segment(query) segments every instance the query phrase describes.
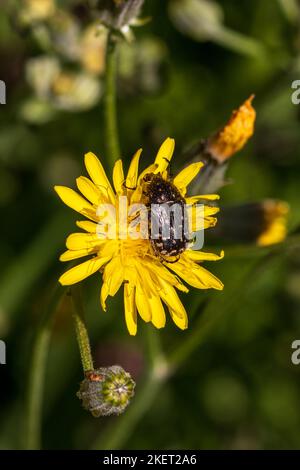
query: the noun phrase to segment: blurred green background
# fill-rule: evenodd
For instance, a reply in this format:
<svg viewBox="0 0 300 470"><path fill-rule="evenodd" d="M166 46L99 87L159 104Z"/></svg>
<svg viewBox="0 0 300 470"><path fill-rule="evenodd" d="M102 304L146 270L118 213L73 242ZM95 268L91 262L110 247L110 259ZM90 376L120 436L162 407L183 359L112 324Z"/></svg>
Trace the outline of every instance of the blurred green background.
<svg viewBox="0 0 300 470"><path fill-rule="evenodd" d="M296 244L288 241L270 251L246 246L240 248L229 246L223 261L205 265L226 284L223 292L192 291L183 297L190 319L189 330L178 331L169 318L165 328L152 334L150 325L139 324L137 337L129 337L125 326L121 293L110 301L108 312L103 314L99 303L100 277L96 275L82 283L95 361L98 366L119 363L137 380L136 396L122 417L93 418L82 408L76 395L82 375L68 298L63 301L55 318L48 361L43 409L42 446L48 449L79 449L111 447L130 449L295 449L300 448L300 367L291 363L291 341L300 338L300 254ZM245 149L231 159L228 175L232 182L221 190L222 204L234 204L278 197L290 204L289 231L296 231L300 221L300 108L291 103L292 82L300 78L300 3L295 0L232 0L200 2L192 21L184 16L189 2L146 0L142 15L152 19L144 27L134 29L136 41L132 46L121 45L118 84L118 114L122 152L126 165L136 149L144 147L143 166L150 162L163 139L167 136L176 138L175 171L183 164L179 155L189 144L209 135L227 120L231 112L254 92L257 115L256 133ZM53 184L74 185L75 178L84 173L83 154L93 150L110 167L105 157L101 71L88 77L95 89L93 96L80 96L81 108L76 108L78 89L72 98L55 103L55 91L39 91L28 71L30 61L42 55L56 59L73 74L81 70L78 57L61 50L72 46L76 33L56 39L64 28L55 27L50 38L44 25L21 24L19 3L2 0L0 15L0 78L7 83L7 105L0 105L0 191L1 223L0 338L7 343L7 365L0 365L0 449L15 449L23 447L25 398L34 333L44 312L51 292L63 268L57 257L64 251L64 239L74 228L76 214L64 207L53 192ZM146 379L150 367L149 342L173 357L188 344L192 345L172 377L159 383ZM80 27L89 23L81 1L58 1L60 8L73 15ZM47 75L41 72L37 77L44 84ZM212 250L223 248L221 239Z"/></svg>

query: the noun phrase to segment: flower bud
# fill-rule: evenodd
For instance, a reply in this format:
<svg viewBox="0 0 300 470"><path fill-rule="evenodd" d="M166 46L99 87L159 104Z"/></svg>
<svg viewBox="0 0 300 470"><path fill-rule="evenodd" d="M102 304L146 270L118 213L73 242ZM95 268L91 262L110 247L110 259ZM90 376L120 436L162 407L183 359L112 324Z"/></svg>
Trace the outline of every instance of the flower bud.
<svg viewBox="0 0 300 470"><path fill-rule="evenodd" d="M238 109L233 112L230 118L227 122L221 129L205 140L201 140L185 153L183 159L190 163L200 161L202 161L205 165L202 171L189 187L190 194L194 195L200 193L215 193L222 187L227 184L226 177L226 173L229 159L236 153L244 147L254 132L254 126L256 118L256 112L252 105L254 95L251 95Z"/></svg>
<svg viewBox="0 0 300 470"><path fill-rule="evenodd" d="M225 126L221 129L218 132L208 139L207 143L206 150L218 163L222 163L229 159L233 155L243 148L254 132L254 125L256 117L256 112L252 106L252 102L255 96L253 95L243 103L238 109L233 112L231 117Z"/></svg>
<svg viewBox="0 0 300 470"><path fill-rule="evenodd" d="M106 416L115 414L118 415L124 412L134 394L135 383L129 373L125 372L123 368L117 365L115 365L110 367L97 369L86 373L85 379L81 382L80 389L77 395L82 401L83 407L87 410L89 410L94 417Z"/></svg>
<svg viewBox="0 0 300 470"><path fill-rule="evenodd" d="M124 32L130 25L134 23L140 13L144 0L89 0L89 4L94 10L99 20L107 27L114 30L118 30Z"/></svg>
<svg viewBox="0 0 300 470"><path fill-rule="evenodd" d="M286 238L287 232L287 219L289 211L289 207L287 203L283 201L278 201L270 199L263 201L262 207L264 216L264 228L257 238L256 243L260 246L266 246L282 242Z"/></svg>

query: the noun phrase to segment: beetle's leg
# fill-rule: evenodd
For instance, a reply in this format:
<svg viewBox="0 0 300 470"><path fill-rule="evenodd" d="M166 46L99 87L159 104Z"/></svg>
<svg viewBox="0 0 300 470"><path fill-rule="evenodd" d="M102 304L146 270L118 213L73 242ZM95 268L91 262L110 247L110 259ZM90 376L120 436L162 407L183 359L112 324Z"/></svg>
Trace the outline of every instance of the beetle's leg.
<svg viewBox="0 0 300 470"><path fill-rule="evenodd" d="M169 260L163 257L161 257L163 261L169 264L173 264L177 262L180 258L180 254L179 256L178 254L175 260Z"/></svg>
<svg viewBox="0 0 300 470"><path fill-rule="evenodd" d="M123 187L130 190L134 190L138 187L136 186L132 188L127 186L126 185L125 181L124 180Z"/></svg>

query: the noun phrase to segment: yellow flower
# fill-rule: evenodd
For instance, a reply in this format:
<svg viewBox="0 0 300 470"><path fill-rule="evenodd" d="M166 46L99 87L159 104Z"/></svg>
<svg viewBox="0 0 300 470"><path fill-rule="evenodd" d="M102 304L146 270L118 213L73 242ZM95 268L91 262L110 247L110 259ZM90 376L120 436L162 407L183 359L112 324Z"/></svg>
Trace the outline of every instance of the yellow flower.
<svg viewBox="0 0 300 470"><path fill-rule="evenodd" d="M103 281L100 297L102 307L105 311L107 296L114 296L123 284L124 286L124 302L126 323L130 334L135 335L137 330L137 312L145 322L150 322L159 329L165 326L166 318L163 303L167 307L174 322L180 329L186 329L188 325L187 315L176 291L189 292L179 277L195 288L204 289L212 288L221 290L224 284L198 263L205 261L213 261L223 258L223 252L219 255L197 251L187 248L171 263L157 254L149 238L124 237L117 229L115 238L107 238L107 227L103 228L103 215L99 215L99 207L106 203L109 213L114 211L108 208L119 209L121 197L130 205L144 202L145 175L158 175L165 181L171 181L168 168L174 149L175 141L168 137L159 149L154 164L147 168L139 175L137 170L142 149L137 151L132 160L126 178L124 175L122 161L118 159L113 170L113 189L100 162L92 152L85 154L85 165L90 178L82 176L77 179L77 186L83 197L73 190L62 186L56 186L55 190L64 203L88 219L76 223L84 232L71 234L66 241L67 250L60 257L60 261L68 261L91 255L88 260L70 269L60 277L59 282L63 285L71 285L81 281L96 272L102 272ZM200 162L191 164L177 175L171 182L180 193L186 204L194 204L198 201L206 202L218 199L218 195L201 195L190 198L186 197L187 186L198 173L203 164ZM214 226L216 222L215 215L219 209L205 204L201 215L204 228ZM135 216L130 216L127 221L134 222Z"/></svg>
<svg viewBox="0 0 300 470"><path fill-rule="evenodd" d="M256 117L256 112L252 106L252 102L254 98L253 94L236 110L233 112L231 117L225 126L210 138L207 143L207 151L220 163L224 162L237 152L243 148L254 132L254 125Z"/></svg>
<svg viewBox="0 0 300 470"><path fill-rule="evenodd" d="M287 216L289 212L289 208L288 204L282 201L278 201L269 199L264 201L262 206L263 210L264 227L256 242L260 246L266 246L282 242L286 238L287 232Z"/></svg>

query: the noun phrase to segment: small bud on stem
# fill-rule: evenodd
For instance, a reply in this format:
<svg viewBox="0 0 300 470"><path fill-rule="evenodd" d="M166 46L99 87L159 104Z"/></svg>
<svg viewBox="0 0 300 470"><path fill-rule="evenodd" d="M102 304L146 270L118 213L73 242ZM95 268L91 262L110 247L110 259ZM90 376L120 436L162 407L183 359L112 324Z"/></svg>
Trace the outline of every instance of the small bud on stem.
<svg viewBox="0 0 300 470"><path fill-rule="evenodd" d="M130 400L134 394L135 383L129 373L125 372L122 367L116 365L110 367L97 369L86 373L85 379L81 382L80 389L77 395L82 401L83 407L96 417L121 414L129 404Z"/></svg>

